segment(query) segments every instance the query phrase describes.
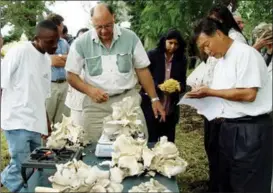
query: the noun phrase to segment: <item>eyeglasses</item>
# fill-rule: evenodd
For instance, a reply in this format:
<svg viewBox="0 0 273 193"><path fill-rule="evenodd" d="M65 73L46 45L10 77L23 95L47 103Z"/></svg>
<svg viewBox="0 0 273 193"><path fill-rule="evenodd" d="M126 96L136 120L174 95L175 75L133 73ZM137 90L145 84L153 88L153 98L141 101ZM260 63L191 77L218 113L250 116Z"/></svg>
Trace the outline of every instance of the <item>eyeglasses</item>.
<svg viewBox="0 0 273 193"><path fill-rule="evenodd" d="M113 27L114 24L112 23L104 25L93 25L96 30L101 31L102 29L109 30Z"/></svg>

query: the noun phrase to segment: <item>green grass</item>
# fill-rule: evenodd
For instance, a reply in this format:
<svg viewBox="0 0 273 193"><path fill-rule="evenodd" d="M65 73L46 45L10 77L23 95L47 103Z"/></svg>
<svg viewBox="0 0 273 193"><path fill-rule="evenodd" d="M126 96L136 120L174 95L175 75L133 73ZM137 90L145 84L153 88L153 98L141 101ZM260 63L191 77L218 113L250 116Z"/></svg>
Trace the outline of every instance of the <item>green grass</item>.
<svg viewBox="0 0 273 193"><path fill-rule="evenodd" d="M9 155L8 148L5 137L1 129L1 163L0 168L1 166L1 170L2 172L4 168L8 165L10 157ZM5 187L1 187L1 191L0 192L9 192Z"/></svg>
<svg viewBox="0 0 273 193"><path fill-rule="evenodd" d="M5 137L2 131L1 132L1 172L6 166L7 164L8 166L10 156L9 155L8 148Z"/></svg>
<svg viewBox="0 0 273 193"><path fill-rule="evenodd" d="M204 148L203 135L203 119L197 114L195 110L187 106L181 106L180 111L180 121L176 129L176 144L180 152L181 157L187 161L189 165L188 166L186 172L182 174L177 177L178 184L180 188L180 192L185 192L194 193L205 192L207 188L206 183L208 179L208 164L207 159Z"/></svg>
<svg viewBox="0 0 273 193"><path fill-rule="evenodd" d="M203 192L206 190L206 186L204 182L208 179L208 165L206 156L204 151L203 138L203 121L201 117L196 114L195 110L185 106L181 106L180 121L177 126L176 133L176 144L180 152L181 157L187 161L189 165L188 166L186 172L178 176L177 179L180 190L180 192L195 193ZM1 172L9 161L9 156L6 141L4 136L2 132L1 133ZM8 190L2 187L1 192L5 192Z"/></svg>

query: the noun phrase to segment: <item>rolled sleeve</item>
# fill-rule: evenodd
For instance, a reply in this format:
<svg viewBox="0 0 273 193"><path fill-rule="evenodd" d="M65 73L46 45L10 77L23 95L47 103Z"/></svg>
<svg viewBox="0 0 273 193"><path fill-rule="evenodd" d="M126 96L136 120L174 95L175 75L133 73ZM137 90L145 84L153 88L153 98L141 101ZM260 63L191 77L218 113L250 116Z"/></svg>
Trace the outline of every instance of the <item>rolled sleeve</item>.
<svg viewBox="0 0 273 193"><path fill-rule="evenodd" d="M84 64L84 59L78 52L76 48L76 42L75 42L71 45L70 50L67 59L66 63L65 68L66 71L74 73L78 75L82 75L81 74Z"/></svg>
<svg viewBox="0 0 273 193"><path fill-rule="evenodd" d="M150 61L146 52L140 40L138 38L138 40L135 47L133 55L133 63L135 68L139 69L148 67L150 65Z"/></svg>

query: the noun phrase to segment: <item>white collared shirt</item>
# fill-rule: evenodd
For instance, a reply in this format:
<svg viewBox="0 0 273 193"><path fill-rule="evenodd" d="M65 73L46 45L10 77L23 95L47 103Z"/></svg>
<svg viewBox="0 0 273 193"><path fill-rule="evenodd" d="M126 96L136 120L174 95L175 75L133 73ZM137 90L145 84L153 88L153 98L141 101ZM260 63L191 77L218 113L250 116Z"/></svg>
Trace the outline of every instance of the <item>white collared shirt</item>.
<svg viewBox="0 0 273 193"><path fill-rule="evenodd" d="M4 58L1 64L1 86L2 90L1 107L1 129L8 130L23 129L40 133L46 135L48 134L46 116L45 100L50 94L51 72L51 60L48 54L42 54L33 46L31 42L27 42L23 44L11 49Z"/></svg>
<svg viewBox="0 0 273 193"><path fill-rule="evenodd" d="M231 118L236 118L246 116L246 115L255 116L271 112L272 110L272 82L268 74L267 67L263 58L259 52L253 48L245 44L235 41L234 41L225 56L218 61L215 67L214 72L213 81L211 87L213 89L219 90L221 89L244 88L258 88L257 96L254 102L239 102L224 100L223 105L223 113L218 117Z"/></svg>
<svg viewBox="0 0 273 193"><path fill-rule="evenodd" d="M191 86L191 87L203 85L210 87L212 83L215 65L216 65L218 61L219 60L213 57L208 57L208 58L205 64L205 62L201 62L188 77L187 80L187 85ZM237 31L232 28L231 30L230 28L228 35L231 39L247 44L247 42L245 38L241 33Z"/></svg>

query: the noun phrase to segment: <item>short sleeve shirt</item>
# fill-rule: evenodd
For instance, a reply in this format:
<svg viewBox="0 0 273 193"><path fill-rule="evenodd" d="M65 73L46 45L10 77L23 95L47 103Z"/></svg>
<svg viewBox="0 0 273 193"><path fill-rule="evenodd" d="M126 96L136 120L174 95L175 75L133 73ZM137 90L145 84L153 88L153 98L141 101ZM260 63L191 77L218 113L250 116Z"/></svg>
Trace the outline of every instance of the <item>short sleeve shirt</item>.
<svg viewBox="0 0 273 193"><path fill-rule="evenodd" d="M130 30L123 28L114 25L113 40L110 49L106 48L101 42L95 30L92 29L84 34L73 42L66 63L66 70L73 73L80 75L83 68L85 72L85 76L84 78L86 82L94 86L102 89L110 95L110 96L124 92L124 90L131 89L136 85L137 80L135 74L135 68L146 68L150 63L147 54L140 40L135 33Z"/></svg>
<svg viewBox="0 0 273 193"><path fill-rule="evenodd" d="M268 74L267 67L263 58L259 52L253 48L245 44L235 41L234 41L225 56L218 61L214 69L214 73L211 88L214 89L221 89L244 88L258 88L257 95L255 101L251 102L239 102L224 100L223 109L223 114L218 117L235 118L244 116L248 115L255 116L263 114L268 113L272 110L272 82Z"/></svg>
<svg viewBox="0 0 273 193"><path fill-rule="evenodd" d="M47 126L46 115L45 100L50 94L51 60L48 54L42 54L33 46L31 42L26 42L11 49L5 56L1 64L1 86L2 90L1 107L1 129L8 130L23 129L47 135Z"/></svg>
<svg viewBox="0 0 273 193"><path fill-rule="evenodd" d="M196 85L194 86L204 85L208 86L209 88L212 83L215 65L216 65L218 61L219 60L213 57L208 57L206 63L202 62L190 75L187 79L187 84L191 86ZM245 38L242 34L237 31L231 28L228 34L228 35L231 39L247 44L247 42Z"/></svg>

